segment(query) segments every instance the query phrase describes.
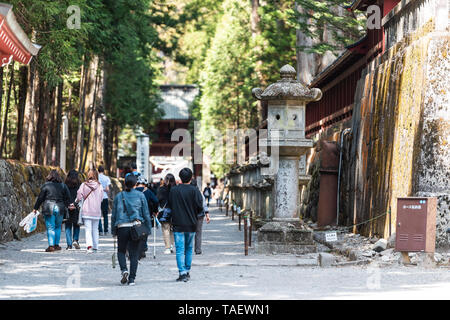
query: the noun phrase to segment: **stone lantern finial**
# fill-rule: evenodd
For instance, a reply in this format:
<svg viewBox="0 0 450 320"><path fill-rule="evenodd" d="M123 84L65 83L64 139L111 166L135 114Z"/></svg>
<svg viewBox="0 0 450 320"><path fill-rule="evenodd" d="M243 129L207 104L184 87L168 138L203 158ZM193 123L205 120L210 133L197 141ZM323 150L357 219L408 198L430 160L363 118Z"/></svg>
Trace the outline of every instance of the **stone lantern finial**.
<svg viewBox="0 0 450 320"><path fill-rule="evenodd" d="M320 89L314 88L310 89L304 86L300 81L296 80L296 69L287 64L280 69L280 73L281 79L274 83L269 85L265 90L258 88L254 88L252 91L252 95L259 100L294 100L306 102L313 101L317 101L321 99L322 93Z"/></svg>
<svg viewBox="0 0 450 320"><path fill-rule="evenodd" d="M287 79L291 80L295 80L296 74L296 70L291 65L287 64L280 69L280 75L282 80Z"/></svg>

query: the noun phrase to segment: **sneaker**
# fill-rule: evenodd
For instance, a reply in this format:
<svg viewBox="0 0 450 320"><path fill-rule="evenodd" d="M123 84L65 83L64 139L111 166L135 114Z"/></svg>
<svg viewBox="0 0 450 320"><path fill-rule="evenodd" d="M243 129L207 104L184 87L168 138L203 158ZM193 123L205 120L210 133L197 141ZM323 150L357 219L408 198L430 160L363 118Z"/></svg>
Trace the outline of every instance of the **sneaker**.
<svg viewBox="0 0 450 320"><path fill-rule="evenodd" d="M87 253L93 253L94 251L92 247L90 245L87 249Z"/></svg>
<svg viewBox="0 0 450 320"><path fill-rule="evenodd" d="M198 255L202 254L202 251L196 251L195 254Z"/></svg>
<svg viewBox="0 0 450 320"><path fill-rule="evenodd" d="M165 249L164 254L167 254L165 255L170 254L172 253L172 250L170 249Z"/></svg>
<svg viewBox="0 0 450 320"><path fill-rule="evenodd" d="M66 250L72 250L73 249L71 245L67 246Z"/></svg>
<svg viewBox="0 0 450 320"><path fill-rule="evenodd" d="M187 276L186 274L182 274L184 275L180 275L179 278L176 279L177 282L182 282L180 281L186 282L188 281Z"/></svg>
<svg viewBox="0 0 450 320"><path fill-rule="evenodd" d="M59 251L63 249L58 245L55 245L54 248L55 251Z"/></svg>
<svg viewBox="0 0 450 320"><path fill-rule="evenodd" d="M46 252L54 252L55 250L53 246L49 246L45 251Z"/></svg>
<svg viewBox="0 0 450 320"><path fill-rule="evenodd" d="M134 286L135 284L135 283L134 279L129 279L128 282L129 287L130 286Z"/></svg>
<svg viewBox="0 0 450 320"><path fill-rule="evenodd" d="M78 241L73 241L73 244L72 244L75 249L80 249L80 245L79 245Z"/></svg>
<svg viewBox="0 0 450 320"><path fill-rule="evenodd" d="M121 284L126 284L128 280L128 275L129 275L128 271L123 271L122 274Z"/></svg>

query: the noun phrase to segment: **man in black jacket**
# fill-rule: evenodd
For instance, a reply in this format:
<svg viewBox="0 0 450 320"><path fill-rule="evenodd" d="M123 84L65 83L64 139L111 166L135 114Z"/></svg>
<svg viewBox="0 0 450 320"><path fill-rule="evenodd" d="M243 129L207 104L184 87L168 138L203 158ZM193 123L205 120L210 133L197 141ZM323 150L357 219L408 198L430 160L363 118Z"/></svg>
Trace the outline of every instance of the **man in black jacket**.
<svg viewBox="0 0 450 320"><path fill-rule="evenodd" d="M182 281L187 282L190 278L189 272L191 268L194 241L197 225L197 215L203 211L203 198L201 192L194 186L190 184L192 177L192 172L189 168L185 168L180 171L179 176L183 184L171 188L169 196L168 206L171 210L171 214L175 243L177 264L179 271L179 277L176 281Z"/></svg>

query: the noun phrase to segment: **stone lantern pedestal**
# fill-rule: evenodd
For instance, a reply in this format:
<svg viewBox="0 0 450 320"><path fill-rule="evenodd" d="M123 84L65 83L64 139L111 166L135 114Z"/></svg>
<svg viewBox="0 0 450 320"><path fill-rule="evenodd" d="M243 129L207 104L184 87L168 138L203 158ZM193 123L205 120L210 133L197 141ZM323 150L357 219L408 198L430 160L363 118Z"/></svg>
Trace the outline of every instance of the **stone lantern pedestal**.
<svg viewBox="0 0 450 320"><path fill-rule="evenodd" d="M272 221L267 223L258 230L257 251L261 253L303 253L316 251L313 239L312 232L304 228L298 216L299 190L299 177L301 173L299 169L299 160L313 145L312 139L305 139L305 110L307 101L318 101L322 95L320 89L308 89L295 79L296 71L292 66L286 65L280 69L281 80L268 86L264 91L258 88L254 89L252 93L256 99L268 101L267 136L259 139L260 147L266 147L270 156L270 166L266 171L265 175L274 182L273 195L274 204Z"/></svg>

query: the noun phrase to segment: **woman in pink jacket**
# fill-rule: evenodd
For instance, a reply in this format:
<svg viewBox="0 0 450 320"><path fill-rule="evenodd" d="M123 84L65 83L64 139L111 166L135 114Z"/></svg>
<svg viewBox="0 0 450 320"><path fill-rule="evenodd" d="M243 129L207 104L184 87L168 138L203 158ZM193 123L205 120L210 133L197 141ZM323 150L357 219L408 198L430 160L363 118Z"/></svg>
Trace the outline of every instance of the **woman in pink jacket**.
<svg viewBox="0 0 450 320"><path fill-rule="evenodd" d="M90 169L87 175L87 181L82 184L78 190L76 202L78 202L84 199L81 216L85 227L87 253L92 253L98 249L99 235L98 226L101 216L101 204L103 200L103 189L98 180L98 172L94 169Z"/></svg>

